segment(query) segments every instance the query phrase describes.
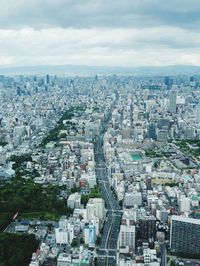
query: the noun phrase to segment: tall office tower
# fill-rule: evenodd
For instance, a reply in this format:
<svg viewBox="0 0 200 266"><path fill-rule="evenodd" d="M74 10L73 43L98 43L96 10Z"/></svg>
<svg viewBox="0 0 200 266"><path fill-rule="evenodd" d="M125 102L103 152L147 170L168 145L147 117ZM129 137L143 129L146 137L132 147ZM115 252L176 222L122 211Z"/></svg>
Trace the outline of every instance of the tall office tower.
<svg viewBox="0 0 200 266"><path fill-rule="evenodd" d="M164 84L168 86L170 85L170 77L168 76L167 75L164 79Z"/></svg>
<svg viewBox="0 0 200 266"><path fill-rule="evenodd" d="M176 113L176 106L177 96L177 92L173 90L171 92L170 90L169 101L169 112L174 113Z"/></svg>
<svg viewBox="0 0 200 266"><path fill-rule="evenodd" d="M173 83L173 79L172 79L168 76L167 75L164 79L164 84L168 87L166 88L170 88L171 87Z"/></svg>
<svg viewBox="0 0 200 266"><path fill-rule="evenodd" d="M50 82L50 77L47 73L46 78L46 84L49 84Z"/></svg>
<svg viewBox="0 0 200 266"><path fill-rule="evenodd" d="M154 140L158 139L157 138L156 131L156 123L154 122L150 122L148 129L148 138L150 138Z"/></svg>
<svg viewBox="0 0 200 266"><path fill-rule="evenodd" d="M133 251L135 248L135 226L133 225L127 226L129 225L122 225L120 226L119 241L119 246L122 247L128 247L129 249L129 251Z"/></svg>
<svg viewBox="0 0 200 266"><path fill-rule="evenodd" d="M174 215L171 219L170 238L170 247L173 251L182 253L193 254L200 254L200 220L196 219L179 216Z"/></svg>
<svg viewBox="0 0 200 266"><path fill-rule="evenodd" d="M200 102L195 108L195 114L196 122L199 123L200 123Z"/></svg>

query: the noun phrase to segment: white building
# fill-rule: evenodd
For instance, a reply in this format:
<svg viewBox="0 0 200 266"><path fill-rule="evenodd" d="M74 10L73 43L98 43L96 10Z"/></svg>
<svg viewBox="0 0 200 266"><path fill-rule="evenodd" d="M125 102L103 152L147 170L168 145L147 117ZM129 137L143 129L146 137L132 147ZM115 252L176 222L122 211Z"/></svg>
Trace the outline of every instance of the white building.
<svg viewBox="0 0 200 266"><path fill-rule="evenodd" d="M182 213L186 212L190 212L190 198L188 198L184 196L182 196L179 201L179 211Z"/></svg>
<svg viewBox="0 0 200 266"><path fill-rule="evenodd" d="M133 225L130 226L126 225L122 225L120 226L119 241L119 247L128 247L130 251L135 249L135 226Z"/></svg>
<svg viewBox="0 0 200 266"><path fill-rule="evenodd" d="M59 244L67 244L69 243L68 230L59 228L55 228L56 243Z"/></svg>
<svg viewBox="0 0 200 266"><path fill-rule="evenodd" d="M88 202L86 207L87 211L87 216L88 220L92 220L94 217L98 217L101 220L103 220L105 215L105 203L104 199L100 198L90 198Z"/></svg>
<svg viewBox="0 0 200 266"><path fill-rule="evenodd" d="M142 204L142 197L141 192L135 191L131 191L133 192L127 192L125 195L125 200L124 198L125 206L128 207L141 206Z"/></svg>
<svg viewBox="0 0 200 266"><path fill-rule="evenodd" d="M74 193L70 195L69 196L68 200L67 201L67 206L72 209L76 208L80 208L81 204L81 196L80 194L76 192L77 193Z"/></svg>

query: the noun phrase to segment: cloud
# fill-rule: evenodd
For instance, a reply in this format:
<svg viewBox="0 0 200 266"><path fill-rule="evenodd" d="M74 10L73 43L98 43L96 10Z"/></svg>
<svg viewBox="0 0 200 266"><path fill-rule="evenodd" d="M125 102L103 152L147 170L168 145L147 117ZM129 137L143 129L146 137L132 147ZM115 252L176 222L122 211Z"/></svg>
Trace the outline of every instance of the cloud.
<svg viewBox="0 0 200 266"><path fill-rule="evenodd" d="M156 27L152 28L144 28L143 30L132 28L114 28L116 29L102 28L79 29L71 28L49 28L37 30L33 28L11 29L0 30L0 65L26 65L49 64L76 64L113 66L117 65L126 66L151 65L188 64L193 64L198 65L199 60L200 34L183 29L168 27Z"/></svg>
<svg viewBox="0 0 200 266"><path fill-rule="evenodd" d="M0 0L0 7L1 12L0 21L0 65L7 65L65 64L108 65L136 66L141 65L199 64L200 36L199 28L200 24L200 0L170 0L166 1L158 0L116 0L112 1L104 0L14 0Z"/></svg>
<svg viewBox="0 0 200 266"><path fill-rule="evenodd" d="M0 0L0 7L1 12L0 21L0 27L4 28L21 27L25 27L27 26L39 28L50 27L65 27L63 28L74 27L78 28L87 27L148 27L162 25L168 25L182 27L198 27L200 23L200 0L170 0L166 1L154 0L114 0L116 1L101 0L19 0L15 1L11 0Z"/></svg>

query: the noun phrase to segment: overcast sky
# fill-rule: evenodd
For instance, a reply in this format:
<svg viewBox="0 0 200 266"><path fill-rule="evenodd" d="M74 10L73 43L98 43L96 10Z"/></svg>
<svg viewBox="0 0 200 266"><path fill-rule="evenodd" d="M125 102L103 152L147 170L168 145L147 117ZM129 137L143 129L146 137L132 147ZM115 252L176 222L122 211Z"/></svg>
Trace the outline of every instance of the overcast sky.
<svg viewBox="0 0 200 266"><path fill-rule="evenodd" d="M184 64L200 65L200 0L80 0L0 0L0 66L49 65L69 64L82 65L109 66L145 66L149 65L156 66Z"/></svg>

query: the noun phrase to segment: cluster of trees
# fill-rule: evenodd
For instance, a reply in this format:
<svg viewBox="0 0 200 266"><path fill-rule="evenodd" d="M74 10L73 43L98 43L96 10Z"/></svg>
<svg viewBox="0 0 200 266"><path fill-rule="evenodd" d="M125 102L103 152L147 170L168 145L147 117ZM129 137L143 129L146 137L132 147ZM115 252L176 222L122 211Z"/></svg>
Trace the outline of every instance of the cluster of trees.
<svg viewBox="0 0 200 266"><path fill-rule="evenodd" d="M200 156L200 140L193 140L187 139L189 140L185 140L177 141L176 144L183 152L187 152L196 157L199 156ZM188 144L193 145L197 146L195 147L197 148L190 148Z"/></svg>
<svg viewBox="0 0 200 266"><path fill-rule="evenodd" d="M62 126L61 125L57 125L54 129L50 130L48 134L43 140L40 145L40 147L45 147L47 143L49 143L51 141L55 141L55 142L59 140L59 135L60 131L62 128Z"/></svg>
<svg viewBox="0 0 200 266"><path fill-rule="evenodd" d="M0 265L13 266L19 265L22 266L27 266L29 263L33 252L37 250L39 243L38 239L37 241L35 237L33 234L28 235L26 234L17 235L19 234L0 233Z"/></svg>
<svg viewBox="0 0 200 266"><path fill-rule="evenodd" d="M90 194L86 195L81 195L81 204L84 204L85 207L90 198L101 198L101 196L98 185L96 185L92 190L91 188Z"/></svg>
<svg viewBox="0 0 200 266"><path fill-rule="evenodd" d="M80 188L78 187L73 187L75 188L71 188L70 192L73 193L80 192Z"/></svg>
<svg viewBox="0 0 200 266"><path fill-rule="evenodd" d="M4 146L3 147L8 144L8 143L4 141L0 141L0 146Z"/></svg>
<svg viewBox="0 0 200 266"><path fill-rule="evenodd" d="M165 183L165 186L174 187L180 186L178 185L183 183L172 182L174 183Z"/></svg>
<svg viewBox="0 0 200 266"><path fill-rule="evenodd" d="M30 154L23 154L19 156L15 155L12 155L9 160L14 162L13 166L11 167L16 170L17 169L21 168L23 164L24 163L30 161L32 162L32 158Z"/></svg>
<svg viewBox="0 0 200 266"><path fill-rule="evenodd" d="M72 107L69 109L65 112L64 112L58 122L58 125L63 125L63 121L66 120L71 120L73 118L74 114L75 108Z"/></svg>
<svg viewBox="0 0 200 266"><path fill-rule="evenodd" d="M0 213L0 231L2 231L9 225L12 220L12 215L10 213L4 212L6 213Z"/></svg>
<svg viewBox="0 0 200 266"><path fill-rule="evenodd" d="M159 152L153 149L149 149L145 150L145 155L148 157L154 158L155 157L160 157L164 156L164 153L163 152Z"/></svg>
<svg viewBox="0 0 200 266"><path fill-rule="evenodd" d="M73 118L74 114L74 112L75 108L71 108L64 112L63 114L57 123L57 125L54 129L50 130L48 134L43 140L40 145L40 147L45 147L47 143L51 142L49 141L53 141L57 142L60 138L60 136L59 135L61 130L64 129L63 121L66 120L71 120Z"/></svg>
<svg viewBox="0 0 200 266"><path fill-rule="evenodd" d="M35 184L31 179L27 180L15 178L10 182L1 184L0 191L0 218L6 221L8 217L12 217L17 211L23 215L23 213L45 212L50 213L57 215L65 214L67 215L71 214L71 209L67 209L66 203L64 199L59 199L57 195L59 194L60 190L59 186L54 186L50 185L47 187L43 187L39 184ZM6 214L6 217L3 216Z"/></svg>

